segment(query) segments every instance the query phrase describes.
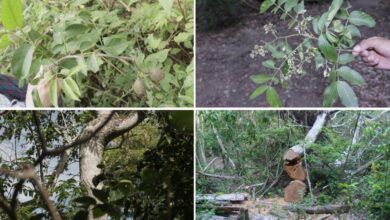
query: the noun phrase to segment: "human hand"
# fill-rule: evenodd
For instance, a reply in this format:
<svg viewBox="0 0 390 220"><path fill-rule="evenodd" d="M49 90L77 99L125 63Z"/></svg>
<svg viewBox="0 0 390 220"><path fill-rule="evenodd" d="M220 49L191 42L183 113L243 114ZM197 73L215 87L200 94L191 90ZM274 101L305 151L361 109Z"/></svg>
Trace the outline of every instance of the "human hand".
<svg viewBox="0 0 390 220"><path fill-rule="evenodd" d="M381 69L385 69L390 70L390 40L384 38L378 37L373 37L362 41L353 48L352 54L355 56L360 56L365 63L370 66Z"/></svg>

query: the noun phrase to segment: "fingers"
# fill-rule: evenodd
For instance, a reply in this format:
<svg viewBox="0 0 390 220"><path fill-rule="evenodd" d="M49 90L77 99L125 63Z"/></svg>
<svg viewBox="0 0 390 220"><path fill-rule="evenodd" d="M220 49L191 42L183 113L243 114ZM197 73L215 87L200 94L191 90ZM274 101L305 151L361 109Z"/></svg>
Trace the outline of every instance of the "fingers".
<svg viewBox="0 0 390 220"><path fill-rule="evenodd" d="M354 56L358 56L359 55L363 52L367 50L376 50L380 48L381 47L381 43L383 40L383 38L377 37L371 37L373 38L369 38L365 40L364 40L354 47L352 53Z"/></svg>
<svg viewBox="0 0 390 220"><path fill-rule="evenodd" d="M362 57L362 59L367 65L372 66L377 66L380 62L380 55L376 53L373 51L365 51L361 53Z"/></svg>

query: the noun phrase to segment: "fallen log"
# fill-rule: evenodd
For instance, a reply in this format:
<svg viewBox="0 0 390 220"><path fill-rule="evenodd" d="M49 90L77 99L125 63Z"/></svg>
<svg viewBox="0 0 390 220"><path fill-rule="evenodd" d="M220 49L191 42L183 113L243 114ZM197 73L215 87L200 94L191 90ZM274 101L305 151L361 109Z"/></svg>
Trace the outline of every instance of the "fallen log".
<svg viewBox="0 0 390 220"><path fill-rule="evenodd" d="M221 194L223 195L208 194L196 196L196 198L197 202L204 201L221 201L238 202L242 202L248 200L249 195L246 193L238 193L234 194Z"/></svg>
<svg viewBox="0 0 390 220"><path fill-rule="evenodd" d="M297 180L293 180L295 181L291 181L288 186L284 189L284 200L287 202L298 202L302 201L306 191L306 184L301 181Z"/></svg>
<svg viewBox="0 0 390 220"><path fill-rule="evenodd" d="M304 153L304 148L308 145L314 143L326 122L328 113L324 112L319 115L318 115L316 120L312 127L309 131L305 138L303 143L301 144L296 145L288 149L285 153L283 157L284 161L288 162L289 163L295 163L299 162L296 160L300 160L300 157L302 157Z"/></svg>
<svg viewBox="0 0 390 220"><path fill-rule="evenodd" d="M345 213L349 211L350 210L350 206L346 205L326 205L322 206L309 207L299 206L283 206L282 208L289 211L296 212L304 212L308 214L322 214L341 213Z"/></svg>

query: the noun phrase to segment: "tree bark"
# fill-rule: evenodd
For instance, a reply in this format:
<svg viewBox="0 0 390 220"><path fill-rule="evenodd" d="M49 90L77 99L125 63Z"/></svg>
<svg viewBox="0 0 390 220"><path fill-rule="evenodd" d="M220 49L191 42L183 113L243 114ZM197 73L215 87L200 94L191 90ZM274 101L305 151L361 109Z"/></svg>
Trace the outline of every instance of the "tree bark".
<svg viewBox="0 0 390 220"><path fill-rule="evenodd" d="M314 143L326 122L328 113L324 112L317 116L317 117L315 122L312 127L309 131L305 138L303 143L301 144L295 145L285 152L284 157L284 161L289 162L293 162L303 156L304 152L304 148L308 145Z"/></svg>
<svg viewBox="0 0 390 220"><path fill-rule="evenodd" d="M307 134L302 144L296 145L288 149L285 153L283 157L284 161L284 169L291 178L294 179L284 190L285 194L284 199L287 202L298 202L302 200L306 190L306 186L304 182L307 177L310 191L311 193L311 184L309 176L309 172L302 167L302 157L304 157L306 153L306 147L311 144L315 142L317 138L325 124L327 120L328 112L323 112L317 116L316 120L311 128Z"/></svg>
<svg viewBox="0 0 390 220"><path fill-rule="evenodd" d="M95 135L87 142L83 144L80 149L80 176L82 184L86 187L88 196L95 198L98 204L103 203L93 195L93 189L97 189L99 190L103 188L103 183L101 182L95 186L93 183L93 178L101 174L102 172L98 166L102 161L104 149L107 144L112 140L121 135L129 131L133 128L143 120L143 114L140 112L136 112L130 116L126 118L121 117L118 115L114 115L108 123ZM100 124L107 117L112 113L109 111L102 111L98 113L98 116L95 120L91 121L90 126L95 126L93 125ZM93 205L89 209L88 219L93 220ZM105 215L97 219L100 220L104 220L109 217Z"/></svg>
<svg viewBox="0 0 390 220"><path fill-rule="evenodd" d="M234 170L236 166L235 165L232 159L230 158L226 149L217 131L213 124L212 125L212 129L217 139L219 145L223 154L223 155L225 158L231 165Z"/></svg>

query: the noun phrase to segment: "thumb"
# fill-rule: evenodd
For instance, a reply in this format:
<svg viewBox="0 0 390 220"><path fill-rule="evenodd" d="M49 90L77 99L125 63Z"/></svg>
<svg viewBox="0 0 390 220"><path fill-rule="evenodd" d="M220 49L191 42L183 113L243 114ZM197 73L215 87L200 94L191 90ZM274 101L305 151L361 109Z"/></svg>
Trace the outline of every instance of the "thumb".
<svg viewBox="0 0 390 220"><path fill-rule="evenodd" d="M377 37L371 37L373 38L369 38L365 40L364 40L357 45L353 48L353 52L354 54L361 53L361 52L366 50L380 48L382 42L381 38Z"/></svg>

